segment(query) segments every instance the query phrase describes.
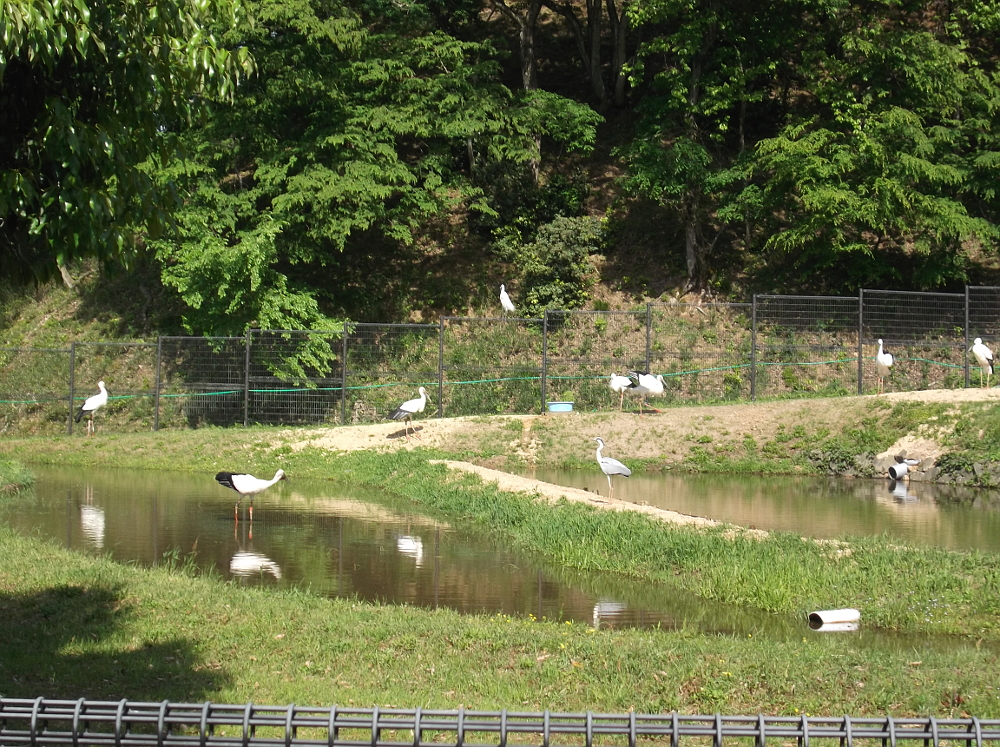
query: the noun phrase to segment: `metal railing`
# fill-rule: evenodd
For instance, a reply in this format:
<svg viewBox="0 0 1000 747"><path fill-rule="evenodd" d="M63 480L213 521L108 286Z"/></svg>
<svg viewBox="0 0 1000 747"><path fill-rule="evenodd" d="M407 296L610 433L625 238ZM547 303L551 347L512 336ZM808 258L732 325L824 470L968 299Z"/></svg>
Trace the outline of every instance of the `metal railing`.
<svg viewBox="0 0 1000 747"><path fill-rule="evenodd" d="M726 740L753 740L754 747L765 747L767 742L795 740L800 747L807 747L819 740L836 740L841 747L854 747L855 743L876 740L884 747L896 747L902 741L922 741L925 747L937 747L945 741L977 747L1000 740L1000 720L971 718L951 719L923 718L737 715L623 714L407 709L238 705L79 700L0 699L0 745L56 746L111 745L118 747L240 747L308 745L335 747L484 747L625 745L635 747L640 741L666 743L673 747L695 738L700 745L710 739L713 747L722 747Z"/></svg>
<svg viewBox="0 0 1000 747"><path fill-rule="evenodd" d="M427 416L545 412L548 401L573 400L577 410L607 410L619 406L607 383L611 374L637 370L664 375L663 403L754 400L766 397L826 396L874 391L876 376L873 358L880 338L895 357L890 391L970 386L970 344L976 336L995 348L1000 340L1000 287L967 287L964 294L861 290L856 297L756 295L748 304L647 304L633 311L548 311L541 319L443 317L433 324L344 323L340 329L325 331L249 330L244 336L224 338L161 336L154 342L74 342L66 349L0 348L0 434L72 432L75 409L104 379L112 396L98 418L117 431L221 425L352 424L376 422L423 386L428 390Z"/></svg>

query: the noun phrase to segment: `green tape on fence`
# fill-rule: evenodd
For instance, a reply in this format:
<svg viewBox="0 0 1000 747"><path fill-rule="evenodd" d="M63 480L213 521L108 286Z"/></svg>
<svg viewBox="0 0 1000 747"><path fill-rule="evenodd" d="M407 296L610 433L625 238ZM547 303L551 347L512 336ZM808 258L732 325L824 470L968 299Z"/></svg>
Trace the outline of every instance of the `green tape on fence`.
<svg viewBox="0 0 1000 747"><path fill-rule="evenodd" d="M814 366L840 364L853 364L857 362L856 358L822 361L782 362L757 361L756 366ZM716 371L727 371L749 368L754 364L747 363L664 373L664 378L692 375ZM250 389L252 394L305 393L327 391L340 392L343 387L317 387L313 388ZM428 387L437 386L442 382L434 381L421 383L403 382L349 386L347 390L362 390L395 387ZM525 376L523 377L504 377L491 379L443 382L448 385L466 385L515 381L541 381L541 376ZM238 395L245 393L243 389L211 392L200 392L173 394L159 394L161 398L203 397ZM44 399L22 400L0 400L0 404L18 405L27 404L41 404L66 401L64 396ZM608 378L607 373L598 375L568 376L546 376L547 380L598 380ZM956 369L965 369L964 365L953 364L921 358L899 358L896 360L928 363ZM154 397L153 392L143 394L110 396L109 400L124 400L142 397ZM85 401L86 396L74 397L76 401Z"/></svg>

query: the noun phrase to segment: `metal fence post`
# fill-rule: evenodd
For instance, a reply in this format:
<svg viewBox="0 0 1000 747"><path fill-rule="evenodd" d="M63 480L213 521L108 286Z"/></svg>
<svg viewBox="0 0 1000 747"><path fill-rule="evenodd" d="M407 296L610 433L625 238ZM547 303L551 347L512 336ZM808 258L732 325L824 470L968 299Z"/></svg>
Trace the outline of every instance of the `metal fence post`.
<svg viewBox="0 0 1000 747"><path fill-rule="evenodd" d="M438 368L438 417L442 418L444 414L443 409L443 378L444 356L444 317L439 317L439 345Z"/></svg>
<svg viewBox="0 0 1000 747"><path fill-rule="evenodd" d="M863 311L864 305L863 301L864 295L864 291L862 287L859 291L858 326L857 357L858 357L857 394L862 396L863 392L863 332L864 316Z"/></svg>
<svg viewBox="0 0 1000 747"><path fill-rule="evenodd" d="M646 307L646 330L645 353L645 373L652 373L650 369L651 361L650 349L651 347L651 303L647 302Z"/></svg>
<svg viewBox="0 0 1000 747"><path fill-rule="evenodd" d="M546 402L547 374L547 344L548 322L548 310L546 309L543 315L542 359L541 364L541 411L544 415L547 411Z"/></svg>
<svg viewBox="0 0 1000 747"><path fill-rule="evenodd" d="M750 393L751 401L756 401L756 364L757 342L757 294L753 294L752 303L751 343L751 372Z"/></svg>
<svg viewBox="0 0 1000 747"><path fill-rule="evenodd" d="M970 345L970 299L969 286L965 285L965 320L964 324L965 330L964 350L963 357L965 373L965 387L969 389L970 383L970 371L968 358Z"/></svg>
<svg viewBox="0 0 1000 747"><path fill-rule="evenodd" d="M70 351L69 370L69 413L67 434L72 436L73 430L74 393L75 385L75 349L76 345L75 341L71 343Z"/></svg>
<svg viewBox="0 0 1000 747"><path fill-rule="evenodd" d="M154 431L158 431L159 423L159 408L160 400L162 353L162 336L158 334L157 345L157 355L155 379L154 408Z"/></svg>
<svg viewBox="0 0 1000 747"><path fill-rule="evenodd" d="M348 327L346 318L343 323L342 344L342 367L341 406L341 424L346 426L346 404L347 382Z"/></svg>
<svg viewBox="0 0 1000 747"><path fill-rule="evenodd" d="M245 341L245 358L244 381L244 427L248 427L249 423L249 399L250 377L250 358L251 336L251 330L249 327L246 332Z"/></svg>

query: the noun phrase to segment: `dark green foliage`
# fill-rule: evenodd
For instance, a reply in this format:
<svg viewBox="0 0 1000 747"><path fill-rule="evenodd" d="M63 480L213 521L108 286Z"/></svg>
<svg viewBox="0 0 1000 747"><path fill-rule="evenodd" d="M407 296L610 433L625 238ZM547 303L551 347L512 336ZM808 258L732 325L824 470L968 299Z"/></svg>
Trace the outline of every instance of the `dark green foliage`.
<svg viewBox="0 0 1000 747"><path fill-rule="evenodd" d="M158 191L140 164L149 157L164 157L174 150L170 131L197 115L205 100L231 95L241 72L250 70L248 50L227 51L208 30L210 19L227 28L237 28L241 6L230 0L160 0L139 4L116 0L98 3L7 0L0 11L0 275L22 281L44 281L75 260L93 257L128 264L132 256L132 228L160 233L169 223L170 190Z"/></svg>
<svg viewBox="0 0 1000 747"><path fill-rule="evenodd" d="M587 297L587 292L593 280L589 256L600 248L601 226L597 219L560 217L539 228L535 241L520 247L518 264L522 269L523 314L530 317L539 317L548 309L572 309L582 307Z"/></svg>

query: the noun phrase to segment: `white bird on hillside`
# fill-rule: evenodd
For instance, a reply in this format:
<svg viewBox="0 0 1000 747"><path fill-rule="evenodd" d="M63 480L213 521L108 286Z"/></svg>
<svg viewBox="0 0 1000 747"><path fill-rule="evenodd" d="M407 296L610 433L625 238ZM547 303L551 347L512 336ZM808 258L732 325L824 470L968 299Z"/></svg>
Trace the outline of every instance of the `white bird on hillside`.
<svg viewBox="0 0 1000 747"><path fill-rule="evenodd" d="M505 285L501 283L500 290L500 302L504 313L512 313L516 311L516 309L509 295L505 289Z"/></svg>
<svg viewBox="0 0 1000 747"><path fill-rule="evenodd" d="M249 520L253 521L253 496L265 490L278 482L287 478L283 470L278 469L271 480L265 480L249 474L242 473L220 472L216 474L215 479L220 485L233 489L241 496L234 508L234 516L238 522L238 509L244 497L249 497Z"/></svg>
<svg viewBox="0 0 1000 747"><path fill-rule="evenodd" d="M595 436L594 441L598 443L596 454L597 461L602 471L608 477L609 491L609 498L613 498L613 489L612 476L619 475L628 478L631 474L631 470L619 461L610 457L606 457L602 456L602 450L605 445L603 439Z"/></svg>
<svg viewBox="0 0 1000 747"><path fill-rule="evenodd" d="M84 414L88 414L87 435L92 435L95 431L93 421L94 412L106 404L108 400L108 394L103 380L98 382L99 393L87 398L78 411L75 418L75 422L79 423Z"/></svg>
<svg viewBox="0 0 1000 747"><path fill-rule="evenodd" d="M620 412L623 408L623 401L625 392L634 389L635 384L629 377L616 374L612 374L610 381L610 389L614 392L620 394Z"/></svg>
<svg viewBox="0 0 1000 747"><path fill-rule="evenodd" d="M884 393L884 387L885 379L890 373L894 362L894 358L892 354L883 350L883 339L878 339L878 351L876 357L876 370L878 378L878 394Z"/></svg>
<svg viewBox="0 0 1000 747"><path fill-rule="evenodd" d="M649 395L657 396L663 394L664 390L664 380L661 374L654 375L647 373L642 373L631 371L628 376L634 381L633 392L643 397L640 401L640 416L642 413L642 407ZM654 411L659 412L656 408L649 408Z"/></svg>
<svg viewBox="0 0 1000 747"><path fill-rule="evenodd" d="M408 440L409 434L409 429L413 415L424 411L427 400L427 394L425 388L421 386L418 390L420 395L418 398L412 399L403 403L388 415L390 419L404 421L404 432L406 440ZM413 432L415 436L420 437L414 426Z"/></svg>
<svg viewBox="0 0 1000 747"><path fill-rule="evenodd" d="M990 378L993 372L993 354L989 347L982 342L982 338L975 338L974 343L970 350L978 361L980 368L980 385L983 386L983 378L985 374L986 379L985 388L989 388L990 384Z"/></svg>

